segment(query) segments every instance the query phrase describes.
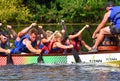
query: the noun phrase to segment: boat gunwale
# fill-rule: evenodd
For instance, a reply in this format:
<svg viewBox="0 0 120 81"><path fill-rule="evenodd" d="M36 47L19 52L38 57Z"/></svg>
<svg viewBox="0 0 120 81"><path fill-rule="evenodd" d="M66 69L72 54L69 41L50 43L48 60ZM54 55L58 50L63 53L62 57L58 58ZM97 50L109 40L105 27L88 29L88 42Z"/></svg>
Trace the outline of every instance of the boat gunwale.
<svg viewBox="0 0 120 81"><path fill-rule="evenodd" d="M97 54L95 55L100 54L109 54L107 53L111 54L112 52L112 54L119 53L120 53L120 52L116 51L111 51L113 52L109 51L105 52L107 51L101 51L103 52L91 52L93 53L87 52L79 52L79 55L84 55ZM42 54L42 56L65 56L72 55L72 53L64 53L66 54L60 53L51 53L49 54ZM23 53L19 54L12 54L12 56L39 56L39 54L30 53L26 53L22 54ZM4 55L0 55L1 56L9 56L6 54Z"/></svg>

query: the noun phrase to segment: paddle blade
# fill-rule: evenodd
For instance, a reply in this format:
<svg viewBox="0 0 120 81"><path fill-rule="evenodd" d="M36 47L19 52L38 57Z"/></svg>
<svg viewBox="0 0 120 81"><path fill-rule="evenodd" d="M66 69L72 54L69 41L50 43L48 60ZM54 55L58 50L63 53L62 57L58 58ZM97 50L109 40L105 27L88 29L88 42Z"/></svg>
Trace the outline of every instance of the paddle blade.
<svg viewBox="0 0 120 81"><path fill-rule="evenodd" d="M7 64L13 64L13 62L11 54L8 54L7 59Z"/></svg>
<svg viewBox="0 0 120 81"><path fill-rule="evenodd" d="M39 63L44 63L43 59L41 54L39 54L37 61Z"/></svg>
<svg viewBox="0 0 120 81"><path fill-rule="evenodd" d="M80 63L81 61L80 56L79 58L79 53L74 49L72 49L72 53L76 62L76 63Z"/></svg>

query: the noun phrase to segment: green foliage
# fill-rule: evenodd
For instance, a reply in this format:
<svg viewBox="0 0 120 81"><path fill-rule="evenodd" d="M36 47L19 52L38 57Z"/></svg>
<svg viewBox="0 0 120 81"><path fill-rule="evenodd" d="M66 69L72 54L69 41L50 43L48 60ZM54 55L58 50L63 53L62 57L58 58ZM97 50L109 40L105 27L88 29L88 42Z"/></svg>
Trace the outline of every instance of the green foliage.
<svg viewBox="0 0 120 81"><path fill-rule="evenodd" d="M104 0L44 0L40 1L42 0L36 0L38 1L34 1L36 5L36 18L38 18L38 20L36 21L43 22L58 22L62 19L63 19L70 23L73 22L71 23L82 22L80 23L85 22L96 22L100 21L100 18L102 18L104 12L102 11L104 10L100 11L102 9L103 5L103 4L107 2L107 0L102 1ZM32 7L31 10L33 9ZM28 2L30 2L29 0Z"/></svg>
<svg viewBox="0 0 120 81"><path fill-rule="evenodd" d="M0 8L1 12L0 10L0 21L3 23L15 22L14 23L18 22L16 23L21 22L27 22L30 16L31 17L30 13L29 15L29 8L28 10L26 6L25 8L23 4L21 4L22 2L22 0L0 0L0 6L1 4Z"/></svg>
<svg viewBox="0 0 120 81"><path fill-rule="evenodd" d="M29 23L33 22L44 23L54 23L58 22L62 19L69 23L85 23L87 22L92 23L96 23L100 22L102 18L104 13L105 13L105 10L102 10L103 7L105 3L109 1L110 0L0 0L0 11L1 9L0 16L0 21L4 23L12 23L10 22L19 23ZM117 0L115 0L113 1L115 5L120 5L120 2Z"/></svg>

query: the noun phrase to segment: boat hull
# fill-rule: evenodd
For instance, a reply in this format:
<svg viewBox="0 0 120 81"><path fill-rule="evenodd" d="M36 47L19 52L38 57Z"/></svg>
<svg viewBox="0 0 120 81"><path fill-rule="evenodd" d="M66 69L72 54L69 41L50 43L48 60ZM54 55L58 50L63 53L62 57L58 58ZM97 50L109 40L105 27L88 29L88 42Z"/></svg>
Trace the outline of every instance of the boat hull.
<svg viewBox="0 0 120 81"><path fill-rule="evenodd" d="M82 62L82 63L86 63L101 64L108 64L115 65L119 66L120 64L120 53L94 53L88 54L90 53L86 53L84 54L80 54L79 56ZM47 64L71 64L75 63L75 62L74 58L72 54L49 54L47 55L42 55L44 63ZM38 63L37 61L38 55L34 54L14 54L16 55L12 55L13 64L16 65L23 65L30 64L34 64ZM0 58L1 62L0 60L0 65L7 65L7 55L1 55Z"/></svg>

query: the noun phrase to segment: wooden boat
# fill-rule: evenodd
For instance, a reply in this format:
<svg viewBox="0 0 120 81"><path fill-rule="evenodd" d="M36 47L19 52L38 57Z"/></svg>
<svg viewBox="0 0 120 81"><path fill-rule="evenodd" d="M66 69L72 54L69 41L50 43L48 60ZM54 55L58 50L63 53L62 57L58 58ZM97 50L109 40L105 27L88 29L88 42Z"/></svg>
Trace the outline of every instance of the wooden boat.
<svg viewBox="0 0 120 81"><path fill-rule="evenodd" d="M111 65L120 66L120 49L119 45L107 45L109 46L103 45L102 47L102 45L98 47L99 51L100 52L95 53L83 52L79 52L79 56L81 60L82 63L90 63L97 64L95 63L100 64L106 64ZM49 54L44 54L42 55L44 63L47 64L71 64L75 63L75 61L73 55L70 53L62 54L64 53L53 53ZM33 64L38 63L37 61L38 55L36 54L13 54L12 57L13 63L14 65L18 65ZM0 55L0 65L7 65L7 55Z"/></svg>
<svg viewBox="0 0 120 81"><path fill-rule="evenodd" d="M85 53L80 53L79 58L80 56L81 61L84 63L92 63L97 64L95 63L100 64L102 63L103 64L108 64L115 65L119 66L120 64L120 51L118 52L114 51L110 52L112 51L109 51L105 52L91 53L87 53L83 52ZM54 54L49 54L47 55L43 54L43 60L45 64L71 64L75 63L75 62L74 58L72 54L66 54L68 53L64 54L60 53L56 54L52 53ZM12 55L13 64L15 65L19 65L32 64L38 63L37 61L38 55L36 54L16 54ZM0 65L7 65L7 55L1 55L0 58Z"/></svg>

